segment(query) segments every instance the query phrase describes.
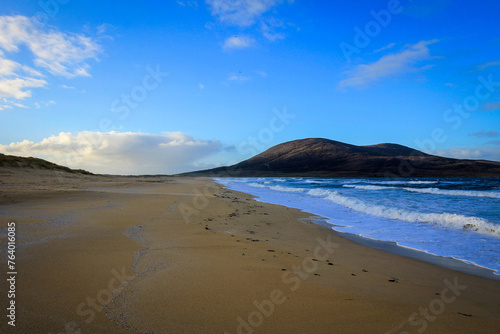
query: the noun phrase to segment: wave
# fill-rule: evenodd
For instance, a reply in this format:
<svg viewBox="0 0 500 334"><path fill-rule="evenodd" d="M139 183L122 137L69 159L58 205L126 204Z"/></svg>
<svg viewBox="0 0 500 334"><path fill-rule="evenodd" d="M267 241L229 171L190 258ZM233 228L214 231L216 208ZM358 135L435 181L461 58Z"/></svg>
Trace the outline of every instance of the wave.
<svg viewBox="0 0 500 334"><path fill-rule="evenodd" d="M355 185L347 184L342 186L345 188L351 188L365 190L379 190L402 189L409 192L428 194L440 195L457 196L478 197L500 199L500 192L492 191L479 191L457 190L445 190L437 188L425 188L393 187L387 186L365 185Z"/></svg>
<svg viewBox="0 0 500 334"><path fill-rule="evenodd" d="M427 213L408 211L403 209L393 208L377 205L371 205L356 199L341 195L340 193L333 191L326 195L325 199L359 212L382 218L415 222L432 223L451 228L457 228L470 231L498 236L500 235L500 226L489 222L484 219L476 217L470 217L456 214L444 213Z"/></svg>
<svg viewBox="0 0 500 334"><path fill-rule="evenodd" d="M380 186L372 185L354 185L346 184L348 185L343 185L343 187L348 188L360 189L365 190L383 190L394 189L398 189L395 187Z"/></svg>
<svg viewBox="0 0 500 334"><path fill-rule="evenodd" d="M302 180L299 180L305 183L314 184L340 184L338 183L343 182L346 180L328 179L306 179ZM350 180L347 182L352 183L356 183L363 182L360 180Z"/></svg>
<svg viewBox="0 0 500 334"><path fill-rule="evenodd" d="M274 179L273 180L273 181L278 182L287 182L287 180L283 178L276 178Z"/></svg>
<svg viewBox="0 0 500 334"><path fill-rule="evenodd" d="M434 184L440 182L438 181L409 181L408 184Z"/></svg>
<svg viewBox="0 0 500 334"><path fill-rule="evenodd" d="M322 184L326 183L326 182L314 179L308 179L304 180L305 183L312 184Z"/></svg>
<svg viewBox="0 0 500 334"><path fill-rule="evenodd" d="M314 188L312 189L311 189L306 193L309 195L319 197L324 197L330 195L333 191L328 189Z"/></svg>
<svg viewBox="0 0 500 334"><path fill-rule="evenodd" d="M408 180L397 180L399 181L393 180L389 180L385 181L369 181L369 183L376 184L398 185L411 184L433 184L441 182L439 181L417 180L412 180L414 181Z"/></svg>
<svg viewBox="0 0 500 334"><path fill-rule="evenodd" d="M268 188L263 184L257 183L255 182L251 182L253 183L248 183L249 186L261 188Z"/></svg>
<svg viewBox="0 0 500 334"><path fill-rule="evenodd" d="M270 186L269 188L273 190L281 191L286 192L302 192L306 190L303 188L295 188L278 185L274 185L276 186Z"/></svg>
<svg viewBox="0 0 500 334"><path fill-rule="evenodd" d="M404 190L411 192L440 195L459 196L478 197L493 198L500 199L500 192L482 191L478 191L456 190L445 190L437 188L404 188Z"/></svg>
<svg viewBox="0 0 500 334"><path fill-rule="evenodd" d="M252 182L247 185L283 192L304 193L310 196L321 197L335 203L356 211L381 218L413 222L430 223L449 228L461 229L465 231L475 232L497 236L500 236L500 224L496 224L482 218L451 213L427 213L379 205L368 204L358 199L346 196L335 190L322 188L316 188L308 189L296 187L289 187L281 185L268 186L256 182ZM360 185L346 184L342 187L369 190L376 190L399 189L411 192L445 195L500 198L500 193L494 192L469 191L463 190L444 190L436 188L410 188L370 185Z"/></svg>
<svg viewBox="0 0 500 334"><path fill-rule="evenodd" d="M407 181L369 181L369 183L376 184L398 185L406 184L409 182Z"/></svg>
<svg viewBox="0 0 500 334"><path fill-rule="evenodd" d="M307 190L303 188L289 187L278 185L271 185L254 182L252 182L247 184L250 186L260 188L265 188L278 191L287 192L302 192Z"/></svg>

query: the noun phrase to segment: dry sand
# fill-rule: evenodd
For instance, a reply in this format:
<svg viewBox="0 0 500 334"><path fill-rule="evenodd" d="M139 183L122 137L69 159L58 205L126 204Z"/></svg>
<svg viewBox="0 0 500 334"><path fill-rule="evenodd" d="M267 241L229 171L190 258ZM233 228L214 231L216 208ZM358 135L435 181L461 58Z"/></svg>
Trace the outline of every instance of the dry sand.
<svg viewBox="0 0 500 334"><path fill-rule="evenodd" d="M207 179L199 178L138 177L134 178L77 175L36 170L0 168L1 265L3 318L0 333L347 333L500 333L500 282L461 273L404 257L365 247L345 239L326 228L312 223L311 215L294 209L257 202L249 195L227 190ZM11 220L17 223L16 327L7 326L6 244L7 224Z"/></svg>

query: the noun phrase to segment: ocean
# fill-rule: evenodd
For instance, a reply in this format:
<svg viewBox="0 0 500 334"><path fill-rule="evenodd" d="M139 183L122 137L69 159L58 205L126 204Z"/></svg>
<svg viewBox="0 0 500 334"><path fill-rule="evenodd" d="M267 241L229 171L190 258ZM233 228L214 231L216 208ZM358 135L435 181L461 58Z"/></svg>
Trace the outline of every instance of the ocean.
<svg viewBox="0 0 500 334"><path fill-rule="evenodd" d="M300 209L325 218L323 223L337 231L370 239L395 243L400 246L440 256L451 258L493 270L496 275L500 275L500 178L428 178L402 179L366 178L221 178L215 180L230 189L255 195L261 201Z"/></svg>

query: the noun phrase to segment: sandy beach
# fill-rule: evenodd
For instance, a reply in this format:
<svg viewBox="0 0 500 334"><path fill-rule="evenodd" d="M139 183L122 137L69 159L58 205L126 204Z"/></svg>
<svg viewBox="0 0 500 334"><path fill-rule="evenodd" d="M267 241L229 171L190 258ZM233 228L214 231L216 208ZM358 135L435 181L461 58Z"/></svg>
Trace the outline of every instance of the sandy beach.
<svg viewBox="0 0 500 334"><path fill-rule="evenodd" d="M0 168L0 191L2 291L3 310L7 315L7 223L16 223L16 244L15 327L8 325L4 314L1 333L348 333L500 333L500 282L446 269L424 262L366 247L346 239L327 228L313 223L315 217L295 209L258 202L249 195L228 190L206 178L92 176L30 169Z"/></svg>

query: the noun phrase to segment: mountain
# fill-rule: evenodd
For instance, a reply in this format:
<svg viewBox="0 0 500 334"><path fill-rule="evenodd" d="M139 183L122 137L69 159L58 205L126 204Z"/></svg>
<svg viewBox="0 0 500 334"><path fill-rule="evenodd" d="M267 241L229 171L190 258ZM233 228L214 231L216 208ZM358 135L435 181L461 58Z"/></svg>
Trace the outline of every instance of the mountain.
<svg viewBox="0 0 500 334"><path fill-rule="evenodd" d="M191 176L240 177L293 176L342 177L446 177L495 176L500 177L500 162L480 160L451 159L427 154L411 148L396 144L389 143L365 146L358 146L321 138L308 138L279 144L251 158L231 166L181 174Z"/></svg>
<svg viewBox="0 0 500 334"><path fill-rule="evenodd" d="M81 169L75 170L62 166L56 164L42 159L30 157L21 157L9 155L5 155L0 152L0 167L6 167L27 168L48 170L61 171L72 173L76 173L83 174L92 175L92 173Z"/></svg>

